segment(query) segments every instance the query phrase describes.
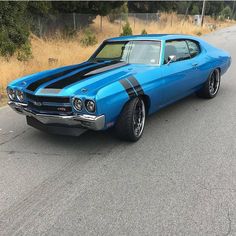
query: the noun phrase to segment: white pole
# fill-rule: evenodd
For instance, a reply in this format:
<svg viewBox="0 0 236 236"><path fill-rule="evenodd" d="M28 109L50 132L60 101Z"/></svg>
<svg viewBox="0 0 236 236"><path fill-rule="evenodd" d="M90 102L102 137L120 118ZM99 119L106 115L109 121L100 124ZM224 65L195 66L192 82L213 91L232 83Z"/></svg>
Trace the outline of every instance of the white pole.
<svg viewBox="0 0 236 236"><path fill-rule="evenodd" d="M73 22L74 30L76 30L76 17L74 12L73 14Z"/></svg>
<svg viewBox="0 0 236 236"><path fill-rule="evenodd" d="M201 17L201 26L203 26L205 13L206 1L207 0L203 0L202 12Z"/></svg>

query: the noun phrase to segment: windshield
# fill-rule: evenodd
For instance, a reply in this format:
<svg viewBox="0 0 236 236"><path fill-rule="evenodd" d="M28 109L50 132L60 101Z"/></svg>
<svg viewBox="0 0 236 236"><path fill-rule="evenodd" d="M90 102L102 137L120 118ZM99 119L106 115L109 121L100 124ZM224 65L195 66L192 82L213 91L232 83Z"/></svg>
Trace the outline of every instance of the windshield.
<svg viewBox="0 0 236 236"><path fill-rule="evenodd" d="M95 54L91 57L90 61L94 61L98 62L102 61L113 60L126 62L132 64L156 64L154 65L159 64L161 43L158 41L123 41L121 42L107 42L102 45Z"/></svg>

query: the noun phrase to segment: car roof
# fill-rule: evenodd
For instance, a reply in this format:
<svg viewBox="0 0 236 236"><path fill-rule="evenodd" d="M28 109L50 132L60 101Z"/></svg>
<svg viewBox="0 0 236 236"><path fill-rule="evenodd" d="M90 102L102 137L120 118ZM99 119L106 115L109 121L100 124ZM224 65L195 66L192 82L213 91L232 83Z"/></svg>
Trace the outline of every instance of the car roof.
<svg viewBox="0 0 236 236"><path fill-rule="evenodd" d="M157 41L164 40L182 39L187 39L198 40L200 39L191 35L177 34L148 34L144 35L140 35L126 36L112 38L105 40L109 42L118 41L122 41L139 40L159 40Z"/></svg>

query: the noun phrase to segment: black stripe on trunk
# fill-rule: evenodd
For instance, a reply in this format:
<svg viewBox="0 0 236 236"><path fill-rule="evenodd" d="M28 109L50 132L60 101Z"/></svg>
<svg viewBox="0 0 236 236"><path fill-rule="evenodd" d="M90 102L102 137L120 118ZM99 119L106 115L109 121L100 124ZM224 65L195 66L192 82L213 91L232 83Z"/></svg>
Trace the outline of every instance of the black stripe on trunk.
<svg viewBox="0 0 236 236"><path fill-rule="evenodd" d="M144 92L141 86L137 80L134 76L129 77L128 79L133 86L136 91L138 95L143 95L144 93Z"/></svg>
<svg viewBox="0 0 236 236"><path fill-rule="evenodd" d="M136 97L136 94L133 88L129 82L125 79L119 81L122 85L126 91L130 98L132 98Z"/></svg>
<svg viewBox="0 0 236 236"><path fill-rule="evenodd" d="M88 64L79 65L73 68L54 74L53 75L44 77L30 84L27 88L29 90L34 92L37 88L43 84L51 81L52 80L56 79L56 78L64 76L78 69L92 65L94 63L86 63Z"/></svg>
<svg viewBox="0 0 236 236"><path fill-rule="evenodd" d="M62 89L70 85L80 81L91 76L96 75L118 68L116 65L117 64L121 62L113 61L112 61L105 64L100 64L91 68L88 68L75 74L71 76L55 82L47 86L46 88L57 89ZM92 74L92 72L97 70L101 68L105 68L100 72ZM124 63L122 63L123 64L119 67L123 66L124 66ZM114 66L113 68L112 65L114 65ZM126 63L125 65L127 65ZM107 66L107 70L106 68Z"/></svg>

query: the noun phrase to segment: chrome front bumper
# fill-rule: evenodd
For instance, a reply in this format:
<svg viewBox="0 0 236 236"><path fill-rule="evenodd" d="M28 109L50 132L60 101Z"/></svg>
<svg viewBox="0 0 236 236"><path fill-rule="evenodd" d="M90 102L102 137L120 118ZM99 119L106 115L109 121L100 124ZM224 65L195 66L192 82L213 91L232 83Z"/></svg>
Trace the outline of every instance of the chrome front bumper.
<svg viewBox="0 0 236 236"><path fill-rule="evenodd" d="M69 116L65 115L54 115L46 114L36 113L28 109L28 105L26 104L17 102L9 101L8 104L13 110L21 114L25 115L29 117L32 117L36 119L40 122L46 125L55 124L61 125L76 126L80 126L87 129L97 130L101 130L104 128L105 124L105 116L103 115L99 116L91 115L84 115L86 114L80 115L73 115Z"/></svg>

